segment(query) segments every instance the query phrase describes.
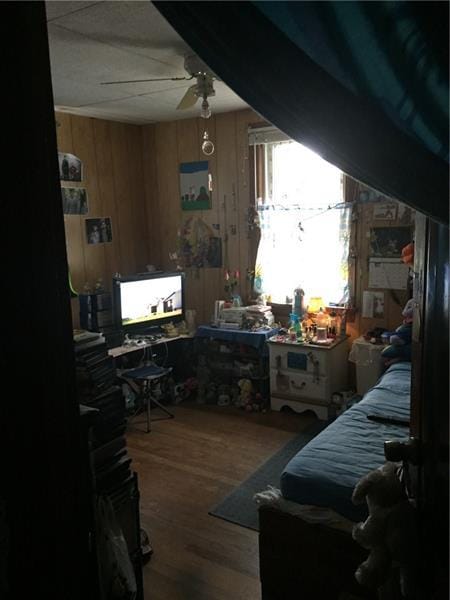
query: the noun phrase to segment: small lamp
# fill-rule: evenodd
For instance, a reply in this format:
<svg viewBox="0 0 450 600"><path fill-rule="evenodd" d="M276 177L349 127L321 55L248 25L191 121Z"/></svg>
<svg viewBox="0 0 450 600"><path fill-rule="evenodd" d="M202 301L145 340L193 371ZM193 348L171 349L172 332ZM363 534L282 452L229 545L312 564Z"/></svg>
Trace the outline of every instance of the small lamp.
<svg viewBox="0 0 450 600"><path fill-rule="evenodd" d="M319 309L324 307L324 302L322 297L311 297L309 301L307 309L308 313L317 313L321 310Z"/></svg>

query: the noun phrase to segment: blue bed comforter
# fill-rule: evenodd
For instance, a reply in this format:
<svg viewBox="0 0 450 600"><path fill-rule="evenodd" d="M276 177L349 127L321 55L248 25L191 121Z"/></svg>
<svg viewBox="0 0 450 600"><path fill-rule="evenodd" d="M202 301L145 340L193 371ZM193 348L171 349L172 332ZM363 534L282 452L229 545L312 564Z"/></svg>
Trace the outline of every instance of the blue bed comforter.
<svg viewBox="0 0 450 600"><path fill-rule="evenodd" d="M385 440L406 438L409 434L409 428L405 426L379 423L368 420L367 415L385 416L408 421L410 413L410 392L411 364L406 362L392 365L383 375L374 387L369 390L361 401L346 411L304 447L286 466L281 476L281 491L285 498L301 504L307 504L331 508L343 516L354 521L364 520L367 515L367 505L357 506L353 505L351 498L354 487L360 478L373 469L382 465L385 461L383 446Z"/></svg>

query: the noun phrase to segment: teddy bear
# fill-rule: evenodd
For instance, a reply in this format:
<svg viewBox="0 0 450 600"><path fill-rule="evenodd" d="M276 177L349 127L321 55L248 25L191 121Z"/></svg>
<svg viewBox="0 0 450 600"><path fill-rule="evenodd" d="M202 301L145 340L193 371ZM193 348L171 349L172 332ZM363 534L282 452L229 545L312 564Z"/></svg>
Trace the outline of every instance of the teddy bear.
<svg viewBox="0 0 450 600"><path fill-rule="evenodd" d="M238 385L240 389L239 406L244 408L247 410L252 410L253 385L250 379L244 378L238 381Z"/></svg>
<svg viewBox="0 0 450 600"><path fill-rule="evenodd" d="M384 360L386 366L401 361L411 361L412 326L414 307L414 299L409 299L402 312L402 316L404 317L402 324L394 331L388 333L389 337L389 345L383 349L381 356Z"/></svg>
<svg viewBox="0 0 450 600"><path fill-rule="evenodd" d="M415 598L415 589L414 574L416 570L418 550L415 509L407 496L398 474L401 469L399 463L388 462L362 477L354 488L352 498L353 504L361 504L366 500L369 514L365 521L358 523L353 527L352 536L357 543L370 551L368 558L359 566L354 577L361 585L371 588L378 588L390 578L393 569L399 569L401 592L407 598Z"/></svg>

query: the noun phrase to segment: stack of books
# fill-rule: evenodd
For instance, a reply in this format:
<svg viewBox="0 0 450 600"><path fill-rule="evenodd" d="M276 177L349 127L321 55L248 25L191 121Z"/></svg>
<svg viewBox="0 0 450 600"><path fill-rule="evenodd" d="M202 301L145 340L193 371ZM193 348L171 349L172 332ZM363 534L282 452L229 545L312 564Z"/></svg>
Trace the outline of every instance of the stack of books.
<svg viewBox="0 0 450 600"><path fill-rule="evenodd" d="M142 561L140 539L139 493L137 475L133 471L126 444L126 412L125 401L121 386L116 384L116 370L113 357L109 356L105 337L100 333L81 331L74 331L74 346L76 366L78 398L81 406L96 409L96 413L91 425L90 447L93 481L93 485L96 494L106 496L111 500L118 523L126 540L130 559L135 572L139 593L137 598L142 598Z"/></svg>
<svg viewBox="0 0 450 600"><path fill-rule="evenodd" d="M258 321L270 326L274 323L274 317L271 311L272 306L264 305L251 305L246 308L246 317L251 320Z"/></svg>

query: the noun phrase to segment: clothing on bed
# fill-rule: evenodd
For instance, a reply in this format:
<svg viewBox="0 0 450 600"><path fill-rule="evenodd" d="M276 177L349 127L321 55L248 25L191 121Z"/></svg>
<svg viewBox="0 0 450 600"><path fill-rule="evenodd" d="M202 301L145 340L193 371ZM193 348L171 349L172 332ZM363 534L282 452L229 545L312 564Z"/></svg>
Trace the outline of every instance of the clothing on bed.
<svg viewBox="0 0 450 600"><path fill-rule="evenodd" d="M375 386L369 390L361 401L354 405L306 445L286 466L281 476L281 491L284 498L298 503L332 508L341 515L354 521L364 520L367 515L367 506L354 506L351 499L354 487L361 477L384 463L384 441L404 438L408 436L408 430L405 426L379 422L367 419L369 414L404 421L409 420L410 410L410 392L411 364L407 362L393 364L383 375Z"/></svg>

